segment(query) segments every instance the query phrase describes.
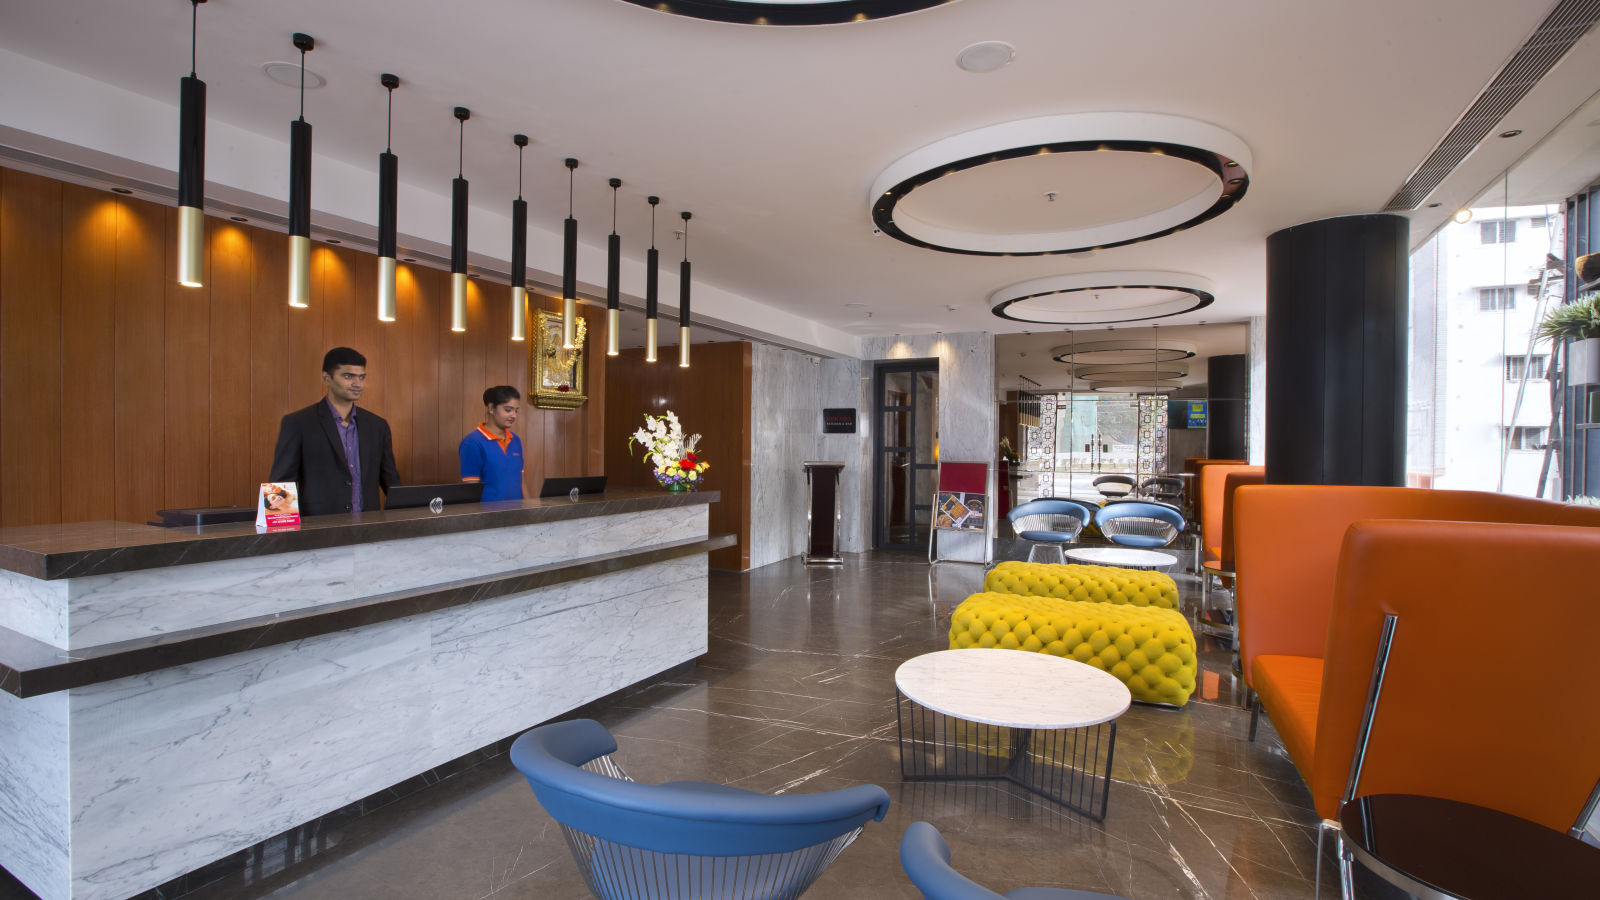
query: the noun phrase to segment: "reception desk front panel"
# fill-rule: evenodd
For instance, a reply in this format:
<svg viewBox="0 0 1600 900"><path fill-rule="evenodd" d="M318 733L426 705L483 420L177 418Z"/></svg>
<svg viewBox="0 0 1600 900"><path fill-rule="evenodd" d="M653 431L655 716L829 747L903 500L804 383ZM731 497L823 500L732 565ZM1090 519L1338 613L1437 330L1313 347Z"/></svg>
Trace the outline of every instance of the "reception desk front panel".
<svg viewBox="0 0 1600 900"><path fill-rule="evenodd" d="M649 494L634 512L594 505L594 515L494 526L519 514L483 517L480 528L52 580L10 573L5 604L12 607L15 578L65 594L65 657L113 654L129 643L191 656L204 636L266 634L271 643L105 680L75 671L75 687L29 696L0 693L0 862L45 898L125 898L706 652L706 550L732 541L705 533L708 495L663 507ZM303 637L282 641L269 622L289 618ZM370 621L357 627L333 628L354 610ZM7 615L9 628L53 618Z"/></svg>

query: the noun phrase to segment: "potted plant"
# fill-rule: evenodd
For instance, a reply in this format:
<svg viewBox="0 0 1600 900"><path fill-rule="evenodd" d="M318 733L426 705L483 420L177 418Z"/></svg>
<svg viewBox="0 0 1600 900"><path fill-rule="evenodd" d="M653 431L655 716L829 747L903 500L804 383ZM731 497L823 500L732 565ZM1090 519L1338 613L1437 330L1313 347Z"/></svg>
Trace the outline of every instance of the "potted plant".
<svg viewBox="0 0 1600 900"><path fill-rule="evenodd" d="M1538 336L1555 340L1568 340L1566 370L1568 384L1600 384L1600 292L1588 292L1577 297L1574 301L1551 310L1539 325Z"/></svg>

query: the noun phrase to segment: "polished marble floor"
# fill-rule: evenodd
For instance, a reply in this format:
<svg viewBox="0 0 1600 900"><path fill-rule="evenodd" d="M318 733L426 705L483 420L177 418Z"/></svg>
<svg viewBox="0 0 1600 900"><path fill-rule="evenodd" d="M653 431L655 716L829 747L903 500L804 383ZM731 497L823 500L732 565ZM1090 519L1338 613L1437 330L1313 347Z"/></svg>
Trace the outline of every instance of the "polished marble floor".
<svg viewBox="0 0 1600 900"><path fill-rule="evenodd" d="M852 554L843 566L807 568L794 559L747 573L711 573L711 652L697 664L582 709L618 735L617 761L638 781L709 780L766 792L819 791L867 781L886 787L894 802L885 822L871 824L807 895L820 898L917 898L898 866L897 842L909 822L929 820L947 836L957 868L998 892L1034 885L1085 889L1129 897L1280 898L1313 897L1317 865L1315 818L1307 792L1266 719L1254 744L1245 740L1247 720L1228 650L1207 646L1195 700L1179 711L1136 704L1120 721L1108 816L1098 825L1004 783L902 783L898 773L893 672L906 658L945 647L950 610L981 583L980 567L951 564L931 568L915 553ZM197 900L260 898L471 898L575 900L589 896L555 826L502 753L357 819L330 823L271 842L239 871L182 895ZM0 873L0 900L32 896ZM1331 864L1323 866L1323 891L1338 896ZM1362 894L1391 894L1363 878ZM1185 593L1198 591L1193 578L1177 576Z"/></svg>

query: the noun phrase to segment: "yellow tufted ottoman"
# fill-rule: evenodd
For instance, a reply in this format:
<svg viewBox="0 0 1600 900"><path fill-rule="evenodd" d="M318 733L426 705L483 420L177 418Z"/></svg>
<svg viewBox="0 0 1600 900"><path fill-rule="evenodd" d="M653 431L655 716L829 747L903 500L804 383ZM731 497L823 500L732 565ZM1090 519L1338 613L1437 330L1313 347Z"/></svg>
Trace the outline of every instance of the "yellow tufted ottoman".
<svg viewBox="0 0 1600 900"><path fill-rule="evenodd" d="M1007 561L999 564L986 575L984 586L985 591L1027 596L1051 597L1064 600L1084 600L1174 610L1178 609L1179 596L1175 581L1165 573L1092 565L1061 565Z"/></svg>
<svg viewBox="0 0 1600 900"><path fill-rule="evenodd" d="M1090 600L1063 600L1054 598L987 592L971 595L953 611L949 640L950 649L995 647L1047 653L1077 660L1103 669L1125 683L1135 700L1177 706L1186 704L1195 687L1196 659L1194 637L1187 621L1175 610Z"/></svg>

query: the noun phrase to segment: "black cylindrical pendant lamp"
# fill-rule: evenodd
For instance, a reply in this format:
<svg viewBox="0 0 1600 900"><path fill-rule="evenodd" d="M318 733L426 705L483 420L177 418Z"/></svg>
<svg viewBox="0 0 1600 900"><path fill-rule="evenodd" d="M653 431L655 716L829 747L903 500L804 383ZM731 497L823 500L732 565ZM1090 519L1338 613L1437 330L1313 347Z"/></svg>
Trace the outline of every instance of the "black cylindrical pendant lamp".
<svg viewBox="0 0 1600 900"><path fill-rule="evenodd" d="M659 197L651 196L646 199L651 207L651 245L647 253L646 314L646 362L653 363L657 361L658 339L659 264L659 252L655 245L655 210L660 201Z"/></svg>
<svg viewBox="0 0 1600 900"><path fill-rule="evenodd" d="M398 159L392 152L392 104L393 90L400 85L398 77L392 74L382 74L379 81L388 91L388 125L386 129L386 151L379 156L379 180L377 317L380 321L391 322L396 318L397 191L398 171Z"/></svg>
<svg viewBox="0 0 1600 900"><path fill-rule="evenodd" d="M579 163L576 158L567 158L564 163L569 170L569 215L564 223L563 250L562 344L563 349L574 349L576 344L576 281L577 223L573 213L573 183L574 173Z"/></svg>
<svg viewBox="0 0 1600 900"><path fill-rule="evenodd" d="M522 165L523 151L530 141L526 134L515 134L513 140L518 149L518 195L512 206L512 239L511 262L512 308L511 341L524 341L526 336L526 255L527 233L527 205L522 196Z"/></svg>
<svg viewBox="0 0 1600 900"><path fill-rule="evenodd" d="M620 351L620 237L616 231L617 207L617 192L623 182L617 178L610 178L609 183L613 190L613 228L608 240L607 283L607 324L606 355L617 356Z"/></svg>
<svg viewBox="0 0 1600 900"><path fill-rule="evenodd" d="M684 256L680 266L679 328L680 332L680 367L687 369L690 365L691 313L690 308L691 286L691 265L688 259L688 223L692 216L691 212L685 211L680 214L685 224L683 232Z"/></svg>
<svg viewBox="0 0 1600 900"><path fill-rule="evenodd" d="M180 154L178 176L178 235L177 280L182 286L197 287L202 285L204 227L203 205L206 84L195 76L195 47L197 36L197 8L204 0L192 0L191 74L181 79L180 102Z"/></svg>
<svg viewBox="0 0 1600 900"><path fill-rule="evenodd" d="M301 56L300 115L291 125L291 161L288 227L289 243L288 302L291 307L304 308L309 306L310 224L312 143L312 126L304 119L304 88L305 54L315 48L314 38L302 33L295 33L292 39Z"/></svg>
<svg viewBox="0 0 1600 900"><path fill-rule="evenodd" d="M466 330L467 253L468 223L468 183L464 176L464 124L470 117L470 110L465 107L454 107L454 115L459 124L458 147L458 174L452 182L451 260L451 332L462 332Z"/></svg>

